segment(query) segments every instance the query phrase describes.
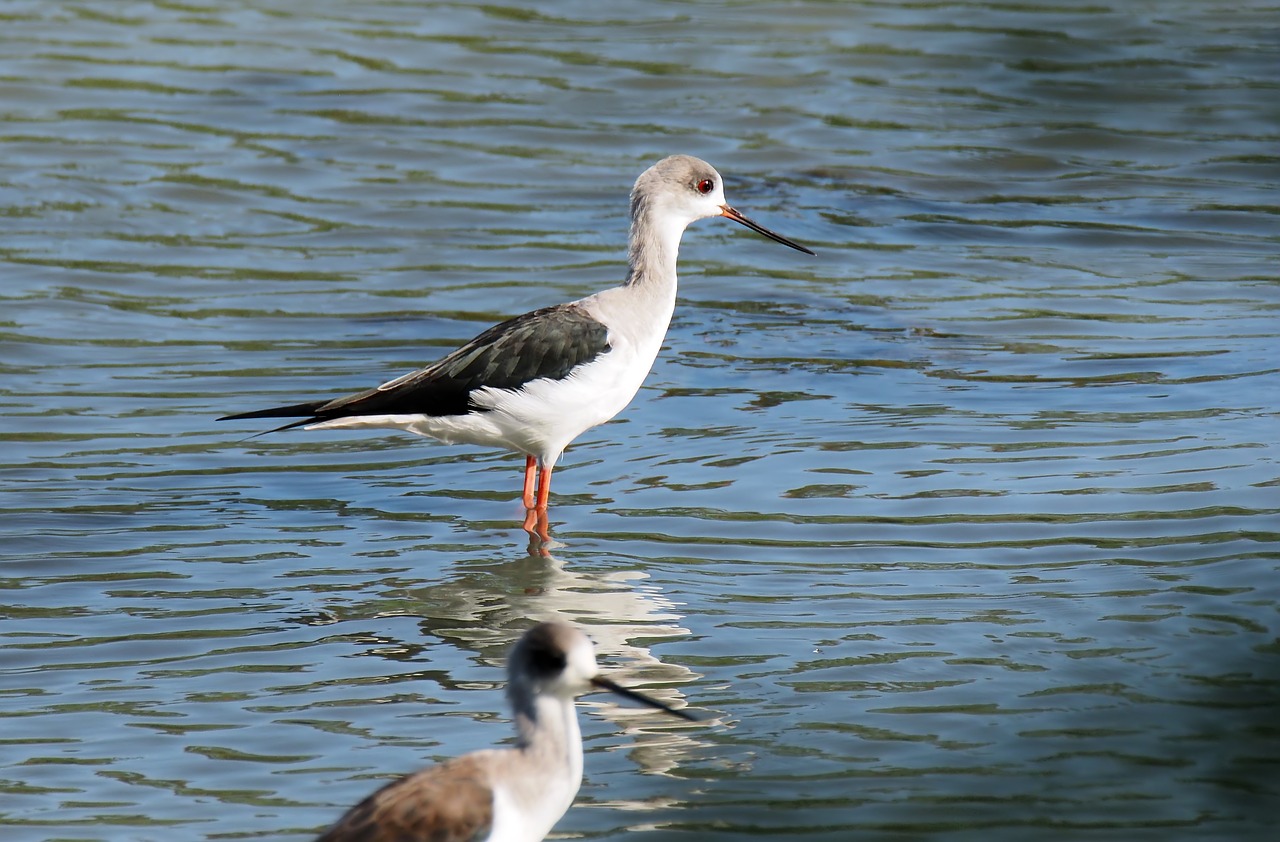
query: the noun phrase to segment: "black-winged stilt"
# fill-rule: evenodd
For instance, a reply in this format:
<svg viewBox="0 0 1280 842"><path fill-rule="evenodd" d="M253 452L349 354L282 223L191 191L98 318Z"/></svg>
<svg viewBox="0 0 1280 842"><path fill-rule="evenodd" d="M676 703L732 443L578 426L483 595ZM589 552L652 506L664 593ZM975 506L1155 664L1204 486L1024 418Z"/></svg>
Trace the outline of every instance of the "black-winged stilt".
<svg viewBox="0 0 1280 842"><path fill-rule="evenodd" d="M507 694L514 713L518 736L515 748L473 752L389 783L353 807L316 842L401 842L405 840L432 840L436 842L477 842L491 840L506 842L539 842L571 806L580 786L583 772L583 747L574 702L576 695L595 689L607 690L691 721L698 721L691 714L627 689L599 674L591 641L577 628L562 622L546 622L532 628L516 643L509 657Z"/></svg>
<svg viewBox="0 0 1280 842"><path fill-rule="evenodd" d="M812 255L810 250L755 223L726 203L721 175L707 163L691 156L675 155L663 159L640 175L632 189L628 273L622 285L572 302L539 309L497 324L434 364L354 395L230 415L220 419L300 418L276 430L302 426L311 429L393 428L452 443L468 443L506 448L526 455L523 494L526 529L548 538L547 507L552 469L568 444L586 430L611 419L632 400L656 358L674 310L677 287L676 258L682 234L689 224L704 217L724 216L793 249Z"/></svg>

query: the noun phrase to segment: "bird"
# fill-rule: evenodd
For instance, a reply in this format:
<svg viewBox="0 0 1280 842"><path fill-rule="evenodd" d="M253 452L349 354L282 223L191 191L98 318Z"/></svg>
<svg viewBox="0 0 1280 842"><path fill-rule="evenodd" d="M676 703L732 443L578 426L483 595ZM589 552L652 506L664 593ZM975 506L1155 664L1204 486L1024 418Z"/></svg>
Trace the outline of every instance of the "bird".
<svg viewBox="0 0 1280 842"><path fill-rule="evenodd" d="M574 707L576 695L595 689L607 690L696 723L697 717L626 688L599 674L592 643L579 628L561 621L540 622L522 635L509 654L507 696L513 710L518 735L515 747L473 752L392 781L351 808L315 842L539 842L569 809L580 787L583 771L582 739Z"/></svg>
<svg viewBox="0 0 1280 842"><path fill-rule="evenodd" d="M726 202L722 176L706 161L687 155L671 155L648 168L636 180L630 195L630 224L627 273L621 285L569 302L537 309L496 324L436 362L360 393L228 415L219 421L267 418L299 418L267 433L298 427L309 429L398 429L450 443L463 443L504 448L525 455L523 495L526 531L548 538L547 513L552 471L568 444L587 430L611 419L629 404L653 365L673 315L677 290L676 256L684 230L695 220L716 216L727 218L792 249L811 255L815 252L754 222Z"/></svg>

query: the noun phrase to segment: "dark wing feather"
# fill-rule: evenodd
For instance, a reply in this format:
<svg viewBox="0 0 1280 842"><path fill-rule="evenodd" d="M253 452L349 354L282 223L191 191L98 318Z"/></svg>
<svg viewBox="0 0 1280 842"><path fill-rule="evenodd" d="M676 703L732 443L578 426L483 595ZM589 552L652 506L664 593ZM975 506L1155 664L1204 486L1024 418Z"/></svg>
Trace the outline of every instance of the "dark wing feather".
<svg viewBox="0 0 1280 842"><path fill-rule="evenodd" d="M394 781L378 790L348 811L336 824L318 838L315 842L478 842L488 836L493 820L492 794L482 767L469 755Z"/></svg>
<svg viewBox="0 0 1280 842"><path fill-rule="evenodd" d="M438 416L464 414L478 410L470 401L470 392L483 387L514 390L535 379L563 379L576 367L608 351L607 327L588 314L579 304L563 304L526 313L494 326L432 365L369 390L327 402L312 402L227 416L218 420L230 420L266 417L306 417L279 429L354 415L421 414Z"/></svg>

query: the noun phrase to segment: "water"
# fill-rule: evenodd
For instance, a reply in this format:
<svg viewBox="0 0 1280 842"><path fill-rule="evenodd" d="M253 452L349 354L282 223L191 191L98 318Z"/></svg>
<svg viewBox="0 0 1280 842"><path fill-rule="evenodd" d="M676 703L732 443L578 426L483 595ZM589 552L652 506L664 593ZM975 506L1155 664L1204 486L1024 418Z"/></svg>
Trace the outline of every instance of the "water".
<svg viewBox="0 0 1280 842"><path fill-rule="evenodd" d="M537 13L519 6L245 0L241 3L11 3L2 10L0 380L0 553L0 826L5 840L306 838L389 776L509 738L500 667L506 646L535 618L566 615L588 626L617 677L716 719L690 726L592 697L583 703L587 784L557 833L592 839L1029 839L1270 839L1280 802L1277 468L1280 35L1273 6L1182 2L1114 4L560 3ZM244 441L258 426L214 423L223 414L363 388L431 360L501 317L588 293L621 279L629 183L646 165L672 151L700 155L720 167L735 206L820 252L811 260L718 219L694 225L682 248L682 296L665 350L632 408L571 447L557 475L551 557L530 554L517 499L521 459L390 435L294 432Z"/></svg>

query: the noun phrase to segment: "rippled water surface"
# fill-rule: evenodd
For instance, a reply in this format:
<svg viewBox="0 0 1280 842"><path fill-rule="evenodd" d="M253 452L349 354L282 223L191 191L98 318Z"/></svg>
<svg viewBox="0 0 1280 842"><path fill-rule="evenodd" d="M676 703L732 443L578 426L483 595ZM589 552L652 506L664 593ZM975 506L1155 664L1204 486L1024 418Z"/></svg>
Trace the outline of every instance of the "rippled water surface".
<svg viewBox="0 0 1280 842"><path fill-rule="evenodd" d="M587 782L557 833L579 839L652 839L1270 839L1280 807L1280 476L1276 410L1280 403L1280 10L1268 3L989 4L816 2L470 4L199 1L4 4L0 67L0 472L0 835L6 840L307 838L387 777L509 738L501 671L506 646L537 617L568 616L587 626L619 679L703 712L709 724L688 725L591 697L582 703ZM732 204L819 252L809 259L718 219L693 225L682 248L681 299L663 354L632 407L570 448L557 473L550 554L531 553L520 523L518 456L392 434L295 431L246 440L264 425L214 423L228 413L361 389L430 361L499 318L613 285L624 272L627 189L640 170L673 151L701 155L722 169Z"/></svg>

